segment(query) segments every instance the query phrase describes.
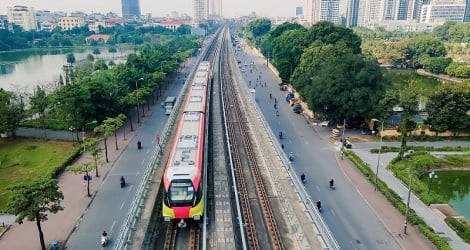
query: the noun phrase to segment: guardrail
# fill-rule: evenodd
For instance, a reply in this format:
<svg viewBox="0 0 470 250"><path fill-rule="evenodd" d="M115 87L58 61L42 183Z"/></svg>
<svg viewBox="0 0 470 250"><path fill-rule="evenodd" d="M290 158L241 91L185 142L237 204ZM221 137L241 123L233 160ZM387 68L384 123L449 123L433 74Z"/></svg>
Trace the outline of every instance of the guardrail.
<svg viewBox="0 0 470 250"><path fill-rule="evenodd" d="M174 112L171 113L165 126L161 134L161 143L156 145L151 158L145 172L144 173L143 178L137 190L135 197L132 202L127 216L122 225L118 236L114 245L114 249L124 249L126 244L131 244L132 231L135 231L135 224L141 213L143 206L143 202L146 197L145 195L148 190L148 185L150 185L153 172L161 155L162 147L159 145L164 145L168 140L171 133L171 129L174 125L175 121L179 114L185 95L179 95L175 103ZM186 80L182 91L185 92L187 89L194 73L197 67L193 67L189 76ZM196 65L198 65L202 58L204 53L201 53L196 60Z"/></svg>
<svg viewBox="0 0 470 250"><path fill-rule="evenodd" d="M247 98L250 103L249 106L254 108L259 119L264 129L268 133L270 138L278 153L289 176L297 190L302 201L307 209L308 213L319 232L318 236L322 238L323 242L326 246L326 249L340 249L340 247L336 240L332 234L329 228L316 208L316 206L308 194L303 184L299 179L291 166L291 164L281 147L278 141L274 139L278 136L274 134L259 107L253 98ZM246 96L252 96L248 89L249 88L242 88ZM234 56L234 63L236 66L235 58ZM240 75L238 75L239 79L242 79Z"/></svg>

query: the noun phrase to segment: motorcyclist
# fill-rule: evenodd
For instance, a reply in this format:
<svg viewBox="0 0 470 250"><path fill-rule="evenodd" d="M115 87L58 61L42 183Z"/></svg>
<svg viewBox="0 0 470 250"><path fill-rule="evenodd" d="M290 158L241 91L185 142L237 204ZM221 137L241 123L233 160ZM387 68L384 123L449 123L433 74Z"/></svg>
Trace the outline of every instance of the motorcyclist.
<svg viewBox="0 0 470 250"><path fill-rule="evenodd" d="M302 173L301 176L301 180L304 184L305 183L306 177L304 173Z"/></svg>
<svg viewBox="0 0 470 250"><path fill-rule="evenodd" d="M293 161L292 160L294 159L294 155L293 152L290 152L289 155L289 160Z"/></svg>
<svg viewBox="0 0 470 250"><path fill-rule="evenodd" d="M321 202L319 199L316 203L316 205L319 211L321 210Z"/></svg>
<svg viewBox="0 0 470 250"><path fill-rule="evenodd" d="M331 188L335 187L334 186L334 179L332 179L329 181L330 187Z"/></svg>
<svg viewBox="0 0 470 250"><path fill-rule="evenodd" d="M141 149L141 141L138 141L137 144L138 149Z"/></svg>
<svg viewBox="0 0 470 250"><path fill-rule="evenodd" d="M101 236L101 245L104 246L106 245L108 241L107 232L105 231L104 230Z"/></svg>
<svg viewBox="0 0 470 250"><path fill-rule="evenodd" d="M279 138L282 139L283 135L283 133L281 132L279 132Z"/></svg>
<svg viewBox="0 0 470 250"><path fill-rule="evenodd" d="M121 188L125 186L125 180L123 176L121 176L120 180Z"/></svg>

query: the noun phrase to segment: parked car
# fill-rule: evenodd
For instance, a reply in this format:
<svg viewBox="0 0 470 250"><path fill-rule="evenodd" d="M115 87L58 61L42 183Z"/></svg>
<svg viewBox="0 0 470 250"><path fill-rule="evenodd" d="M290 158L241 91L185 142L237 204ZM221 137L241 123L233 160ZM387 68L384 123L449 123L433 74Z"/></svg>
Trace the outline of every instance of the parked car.
<svg viewBox="0 0 470 250"><path fill-rule="evenodd" d="M327 119L326 121L324 121L320 123L321 127L328 127L330 123Z"/></svg>
<svg viewBox="0 0 470 250"><path fill-rule="evenodd" d="M300 114L302 111L302 107L300 103L295 103L293 106L293 111L298 114Z"/></svg>

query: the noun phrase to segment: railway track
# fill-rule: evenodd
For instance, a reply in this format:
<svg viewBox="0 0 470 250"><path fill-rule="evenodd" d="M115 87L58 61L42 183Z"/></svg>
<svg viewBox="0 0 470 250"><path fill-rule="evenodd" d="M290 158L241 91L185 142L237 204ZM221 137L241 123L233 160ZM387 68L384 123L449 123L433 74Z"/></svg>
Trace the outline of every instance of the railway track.
<svg viewBox="0 0 470 250"><path fill-rule="evenodd" d="M222 90L225 104L225 110L227 121L227 130L230 138L230 142L237 183L243 214L243 222L245 227L249 249L260 249L260 245L265 249L270 244L272 249L283 249L283 245L281 239L274 215L270 205L268 197L263 181L260 169L258 165L252 139L249 133L250 129L247 124L246 119L241 108L240 101L237 95L237 91L233 81L232 75L233 63L228 57L229 53L229 42L224 42L223 51L222 55L227 55L225 58L226 62L221 70L224 74L222 77L223 86ZM256 190L256 192L251 192L251 190ZM262 234L266 231L266 235Z"/></svg>

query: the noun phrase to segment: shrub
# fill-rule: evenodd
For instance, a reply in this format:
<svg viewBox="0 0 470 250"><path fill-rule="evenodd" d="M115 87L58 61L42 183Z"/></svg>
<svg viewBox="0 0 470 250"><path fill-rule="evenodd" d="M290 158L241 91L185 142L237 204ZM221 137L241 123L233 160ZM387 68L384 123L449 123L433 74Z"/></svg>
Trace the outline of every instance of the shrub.
<svg viewBox="0 0 470 250"><path fill-rule="evenodd" d="M413 209L409 208L408 213L408 223L411 225L416 225L419 230L440 250L452 250L447 241L435 233L424 221L421 217L419 217ZM406 211L406 206L399 195L394 191L389 188L384 182L379 179L377 181L377 187L380 192L386 197L388 201L404 215ZM345 149L345 154L354 164L371 182L375 182L375 175L373 171L353 152Z"/></svg>
<svg viewBox="0 0 470 250"><path fill-rule="evenodd" d="M470 226L467 222L460 220L454 218L450 216L448 216L445 218L445 222L464 240L464 242L470 243Z"/></svg>

